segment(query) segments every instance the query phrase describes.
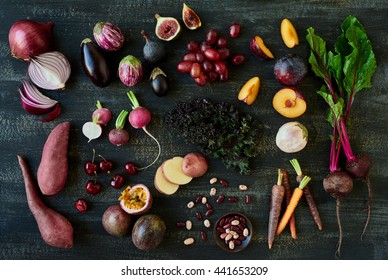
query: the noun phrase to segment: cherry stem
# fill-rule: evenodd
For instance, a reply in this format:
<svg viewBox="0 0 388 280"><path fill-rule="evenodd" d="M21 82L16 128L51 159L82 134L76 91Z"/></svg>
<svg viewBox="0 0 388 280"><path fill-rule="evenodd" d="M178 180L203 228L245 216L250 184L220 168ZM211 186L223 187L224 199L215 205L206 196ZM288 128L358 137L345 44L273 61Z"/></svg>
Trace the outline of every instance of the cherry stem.
<svg viewBox="0 0 388 280"><path fill-rule="evenodd" d="M92 163L94 163L95 157L96 152L94 148L92 150L93 152Z"/></svg>

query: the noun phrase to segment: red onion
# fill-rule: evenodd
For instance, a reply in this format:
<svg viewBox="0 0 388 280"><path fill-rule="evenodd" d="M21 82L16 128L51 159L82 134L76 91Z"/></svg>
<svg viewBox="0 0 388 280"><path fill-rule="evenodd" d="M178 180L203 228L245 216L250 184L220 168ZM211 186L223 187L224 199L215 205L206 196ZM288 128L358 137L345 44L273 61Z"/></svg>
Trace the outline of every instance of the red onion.
<svg viewBox="0 0 388 280"><path fill-rule="evenodd" d="M95 39L98 45L103 49L107 51L116 51L120 49L124 43L124 36L120 29L115 25L109 22L99 22L94 26L93 33Z"/></svg>
<svg viewBox="0 0 388 280"><path fill-rule="evenodd" d="M28 68L28 73L33 83L38 86L45 89L53 90L60 89L64 89L65 84L70 76L71 71L71 67L69 62L65 56L59 52L55 51L45 53L38 56L31 57L31 61Z"/></svg>
<svg viewBox="0 0 388 280"><path fill-rule="evenodd" d="M36 56L41 54L52 50L52 28L54 24L51 22L46 23L42 23L30 20L21 20L14 23L11 27L9 33L9 43L11 51L11 55L16 58L24 60L29 61L31 56Z"/></svg>
<svg viewBox="0 0 388 280"><path fill-rule="evenodd" d="M57 117L59 115L60 109L58 101L51 99L40 92L36 86L30 82L26 81L22 82L23 89L18 89L21 99L23 108L27 112L31 114L36 115L48 114L49 120L53 116ZM42 119L43 122L46 119Z"/></svg>

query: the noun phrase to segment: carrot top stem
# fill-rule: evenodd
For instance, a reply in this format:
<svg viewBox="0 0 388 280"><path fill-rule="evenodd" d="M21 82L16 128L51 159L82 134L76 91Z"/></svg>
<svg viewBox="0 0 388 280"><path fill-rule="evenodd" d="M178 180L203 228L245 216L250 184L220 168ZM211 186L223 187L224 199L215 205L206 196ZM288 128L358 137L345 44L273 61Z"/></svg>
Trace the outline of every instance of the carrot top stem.
<svg viewBox="0 0 388 280"><path fill-rule="evenodd" d="M298 187L299 189L303 190L307 185L310 181L311 179L312 178L308 176L304 176Z"/></svg>
<svg viewBox="0 0 388 280"><path fill-rule="evenodd" d="M280 186L282 185L283 174L281 170L282 169L278 169L278 176L277 185Z"/></svg>
<svg viewBox="0 0 388 280"><path fill-rule="evenodd" d="M297 159L294 159L290 160L290 162L298 176L302 176L303 174L299 163Z"/></svg>

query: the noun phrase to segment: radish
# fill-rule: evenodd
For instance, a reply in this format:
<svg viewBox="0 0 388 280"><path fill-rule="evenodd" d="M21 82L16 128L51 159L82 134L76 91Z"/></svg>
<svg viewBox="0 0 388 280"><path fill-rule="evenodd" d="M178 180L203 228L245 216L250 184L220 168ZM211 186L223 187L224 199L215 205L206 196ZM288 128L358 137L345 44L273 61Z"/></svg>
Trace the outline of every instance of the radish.
<svg viewBox="0 0 388 280"><path fill-rule="evenodd" d="M102 129L100 125L98 123L97 125L98 117L94 115L92 123L90 121L83 124L82 130L83 134L89 139L88 143L89 142L94 139L96 139L100 137L102 133Z"/></svg>
<svg viewBox="0 0 388 280"><path fill-rule="evenodd" d="M123 129L125 124L126 118L129 113L128 111L124 110L122 110L116 120L116 128L111 130L108 136L110 142L116 146L120 146L128 142L129 140L129 135L127 131Z"/></svg>
<svg viewBox="0 0 388 280"><path fill-rule="evenodd" d="M93 120L96 116L97 118L97 124L105 126L109 123L112 118L112 114L110 110L106 108L102 107L102 105L100 101L98 100L96 105L97 107L97 109L93 112L92 117Z"/></svg>
<svg viewBox="0 0 388 280"><path fill-rule="evenodd" d="M151 119L151 115L149 110L144 107L140 106L138 101L133 91L129 91L127 94L132 104L132 110L129 114L128 119L132 127L137 128L135 129L141 128L143 129L145 133L155 141L158 147L158 153L156 157L153 162L146 166L145 167L137 168L139 170L147 169L151 166L158 160L161 153L161 147L159 141L148 131L146 127L150 121Z"/></svg>

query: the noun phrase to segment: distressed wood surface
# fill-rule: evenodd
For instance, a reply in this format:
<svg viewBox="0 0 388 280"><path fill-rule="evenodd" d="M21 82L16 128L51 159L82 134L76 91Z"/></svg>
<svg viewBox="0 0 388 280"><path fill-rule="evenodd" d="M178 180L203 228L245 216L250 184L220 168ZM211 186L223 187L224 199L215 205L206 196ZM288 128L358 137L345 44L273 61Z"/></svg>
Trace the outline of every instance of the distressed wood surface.
<svg viewBox="0 0 388 280"><path fill-rule="evenodd" d="M354 190L342 203L343 236L342 259L388 259L388 195L387 180L388 160L387 111L388 45L387 2L382 0L369 1L315 1L190 1L189 5L197 11L203 22L203 27L196 31L184 29L177 41L165 43L168 48L168 59L159 65L169 76L170 86L169 95L160 99L152 94L147 79L151 67L145 65L144 81L134 88L141 102L152 111L153 119L148 128L161 142L163 151L157 165L133 177L126 177L128 184L143 183L151 187L154 198L154 205L150 212L160 215L166 222L168 231L162 245L155 250L147 252L136 250L129 236L121 238L110 237L101 226L101 216L109 205L117 203L119 192L108 186L110 176L99 176L104 186L102 193L93 197L86 196L84 186L89 177L83 173L83 163L92 157L92 149L114 161L116 168L114 172L123 172L122 165L129 160L142 164L150 163L157 151L155 144L141 131L131 130L132 137L129 144L122 147L114 147L107 141L107 131L115 125L111 122L100 139L88 143L81 132L82 124L89 119L98 99L116 115L123 109L130 109L130 103L126 96L127 88L116 78L110 86L103 89L95 87L84 74L80 61L80 42L86 37L91 37L94 24L100 21L110 21L116 24L126 33L125 47L111 58L114 63L126 54L133 54L141 59L144 42L139 30L144 29L152 34L155 26L154 13L181 18L182 1L73 1L20 1L0 0L0 17L2 24L0 32L0 166L0 259L224 259L228 258L251 259L333 259L338 237L338 230L335 218L335 201L322 189L322 179L328 172L330 128L325 121L325 105L315 92L322 84L310 73L300 87L307 97L308 111L298 120L306 125L310 133L310 140L306 149L295 155L287 155L277 149L274 139L278 128L287 120L276 113L271 106L273 94L282 87L273 78L273 61L265 62L257 60L249 51L248 44L253 35L261 35L277 58L292 51L307 58L306 29L311 26L331 45L339 34L339 25L348 14L356 15L363 23L375 49L378 66L373 81L373 89L366 90L357 96L352 113L352 125L349 131L354 151L369 153L374 163L370 176L373 187L372 216L369 227L362 242L360 236L366 216L367 189L362 181L355 181ZM187 145L180 136L170 132L163 123L164 114L175 102L192 100L198 97L208 97L216 101L226 101L235 104L242 111L253 114L262 130L257 140L261 153L252 163L253 174L246 176L227 170L217 159L210 159L210 170L204 177L196 179L169 198L160 194L153 188L153 176L157 167L164 159L198 150L193 146ZM43 123L23 110L16 90L26 73L27 64L10 57L7 37L10 26L17 20L26 18L54 22L55 47L67 56L72 66L72 74L65 91L45 93L61 102L63 110L60 118L50 123ZM59 195L43 198L46 203L69 218L75 228L74 247L68 250L60 250L44 244L32 215L28 209L23 182L16 155L21 154L27 158L35 174L39 163L42 147L49 133L54 126L63 121L71 121L69 153L69 175L66 187ZM293 173L287 160L297 156L305 172L313 177L313 189L323 220L323 230L319 232L311 219L306 203L302 201L296 212L298 239L292 240L287 231L276 238L273 250L267 248L267 230L270 190L276 179L277 168L282 167ZM177 72L175 66L185 53L185 44L191 40L203 40L207 29L216 28L226 36L228 27L234 21L241 23L242 31L240 38L230 41L232 52L243 52L247 57L247 63L239 68L231 68L230 81L200 88L187 76ZM236 204L226 203L216 207L211 223L226 212L237 211L246 214L252 221L254 228L253 241L246 250L233 256L220 250L214 243L211 230L207 230L208 240L200 241L200 232L205 229L195 218L195 211L186 208L186 204L199 194L209 195L211 177L223 178L231 183L228 188L218 187L219 193L241 197ZM258 74L263 82L257 102L249 107L237 101L236 94L245 81ZM286 48L280 38L279 25L283 17L290 18L298 31L301 45L292 50ZM74 200L85 196L90 204L90 210L85 214L78 213L74 206ZM244 195L236 189L239 184L248 184L253 203L246 205L242 200ZM187 219L195 221L192 232L176 228L175 223ZM183 240L191 235L197 242L189 247L183 246Z"/></svg>

